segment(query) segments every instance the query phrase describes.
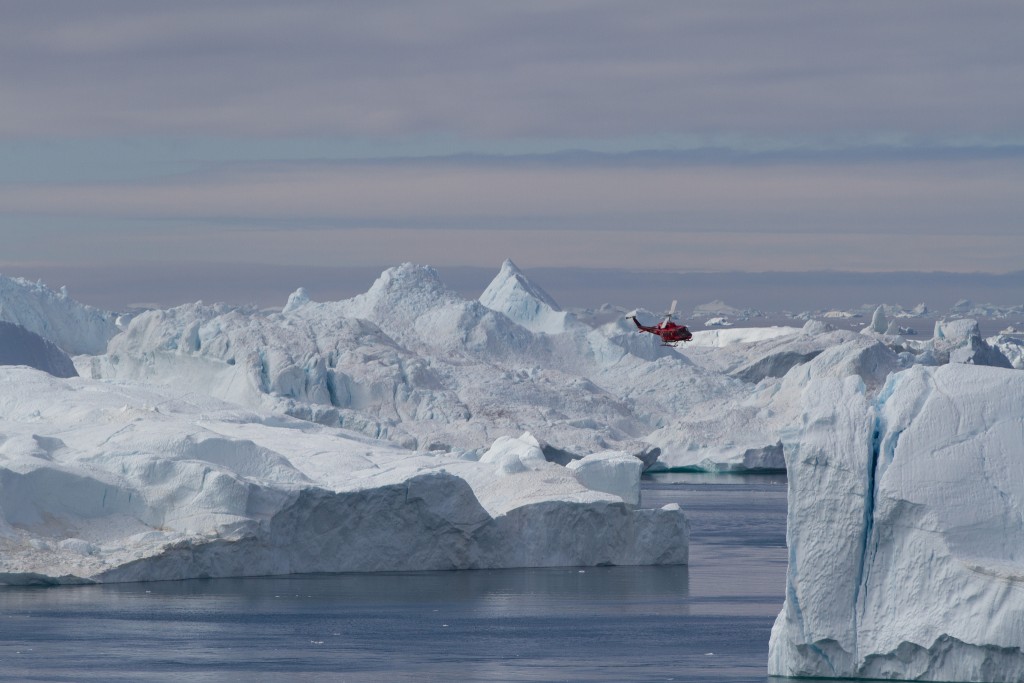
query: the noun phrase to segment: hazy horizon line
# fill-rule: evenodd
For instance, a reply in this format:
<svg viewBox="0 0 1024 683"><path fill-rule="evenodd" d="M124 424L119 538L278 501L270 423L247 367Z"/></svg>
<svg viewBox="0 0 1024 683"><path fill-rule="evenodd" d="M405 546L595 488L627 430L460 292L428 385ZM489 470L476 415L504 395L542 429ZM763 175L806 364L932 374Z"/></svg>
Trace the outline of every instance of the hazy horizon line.
<svg viewBox="0 0 1024 683"><path fill-rule="evenodd" d="M768 311L797 311L857 307L872 304L926 305L945 309L962 299L1006 306L1024 305L1024 270L997 272L808 270L804 271L686 271L629 267L520 267L526 276L565 308L595 308L605 304L661 310L670 299L679 299L683 311L719 299L733 306ZM144 302L164 308L200 301L262 306L283 306L290 293L303 286L315 301L341 300L365 292L388 266L313 266L254 263L195 262L184 264L136 262L112 265L0 264L0 275L42 282L55 291L66 285L72 299L107 310L126 310L131 304ZM500 270L500 263L493 266L433 266L447 286L469 299L476 299Z"/></svg>

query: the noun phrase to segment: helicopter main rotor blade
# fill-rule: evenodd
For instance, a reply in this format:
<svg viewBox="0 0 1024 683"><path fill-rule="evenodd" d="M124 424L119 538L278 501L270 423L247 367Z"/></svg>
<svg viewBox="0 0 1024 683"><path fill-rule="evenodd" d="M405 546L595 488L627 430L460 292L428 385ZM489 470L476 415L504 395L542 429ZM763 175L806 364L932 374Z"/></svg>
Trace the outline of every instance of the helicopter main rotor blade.
<svg viewBox="0 0 1024 683"><path fill-rule="evenodd" d="M660 325L661 327L665 327L672 318L675 313L677 305L677 300L673 300L670 309L665 313L662 321Z"/></svg>

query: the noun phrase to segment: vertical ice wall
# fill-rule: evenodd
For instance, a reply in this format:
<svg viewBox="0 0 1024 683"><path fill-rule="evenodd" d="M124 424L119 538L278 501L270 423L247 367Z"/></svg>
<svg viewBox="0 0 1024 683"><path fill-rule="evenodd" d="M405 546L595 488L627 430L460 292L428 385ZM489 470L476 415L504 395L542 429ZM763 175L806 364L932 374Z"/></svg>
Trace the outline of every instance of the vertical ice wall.
<svg viewBox="0 0 1024 683"><path fill-rule="evenodd" d="M915 367L891 376L875 405L869 405L853 380L812 380L805 390L801 420L787 438L790 490L788 538L790 556L785 605L773 629L768 667L771 675L961 681L1024 681L1024 443L1024 375L1016 371L966 365Z"/></svg>
<svg viewBox="0 0 1024 683"><path fill-rule="evenodd" d="M823 378L812 380L803 393L799 426L784 434L784 448L789 476L787 534L789 562L784 606L773 629L770 651L769 673L798 676L830 676L854 669L857 649L857 621L854 607L858 598L870 507L873 420L862 382L857 376L845 379Z"/></svg>

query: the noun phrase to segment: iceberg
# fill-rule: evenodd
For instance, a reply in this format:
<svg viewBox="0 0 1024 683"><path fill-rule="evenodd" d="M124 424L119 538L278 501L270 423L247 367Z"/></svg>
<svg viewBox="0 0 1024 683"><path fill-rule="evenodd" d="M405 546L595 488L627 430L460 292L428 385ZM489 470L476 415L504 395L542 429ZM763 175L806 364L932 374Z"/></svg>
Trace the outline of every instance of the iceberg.
<svg viewBox="0 0 1024 683"><path fill-rule="evenodd" d="M109 383L80 378L61 379L27 367L1 367L0 372L0 584L107 582L322 572L635 564L686 563L688 554L688 523L678 506L642 510L617 495L585 487L570 470L533 456L521 470L497 472L494 464L450 454L415 452L350 432L270 413L249 411L207 396L128 383Z"/></svg>
<svg viewBox="0 0 1024 683"><path fill-rule="evenodd" d="M814 377L804 386L798 419L784 438L789 481L788 566L785 604L772 630L768 673L783 676L961 681L1018 681L1024 678L1024 656L1019 635L1024 631L1024 452L1024 423L1019 410L1024 401L1024 374L997 368L952 364L936 367L916 366L891 375L875 400L868 396L861 378Z"/></svg>
<svg viewBox="0 0 1024 683"><path fill-rule="evenodd" d="M433 268L407 264L385 271L365 294L337 302L314 302L300 287L280 312L200 302L161 311L146 311L134 317L101 355L76 358L79 374L95 379L124 380L207 394L252 409L269 410L391 441L406 448L449 452L486 450L495 439L530 432L546 444L548 452L582 455L607 450L651 451L637 443L677 413L711 397L742 391L739 384L654 341L620 319L596 329L558 312L563 331L535 331L527 312L557 309L546 294L507 261L483 298L498 311L449 291Z"/></svg>
<svg viewBox="0 0 1024 683"><path fill-rule="evenodd" d="M299 287L279 312L199 302L165 310L146 311L127 321L102 354L76 357L77 372L92 379L132 381L205 394L255 410L274 411L327 426L348 429L413 450L484 453L496 439L532 433L549 459L560 463L605 450L660 453L652 468L745 471L781 470L785 467L779 430L786 412L772 397L788 373L810 366L817 357L856 339L859 349L874 349L843 367L876 390L889 372L916 363L939 364L951 361L997 364L1003 355L983 341L970 324L944 324L941 339L918 343L868 330L860 335L814 320L797 327L733 328L696 332L692 342L676 349L663 346L651 335L642 335L619 315L595 328L567 312L508 260L478 300L466 300L445 285L434 268L406 263L384 271L367 292L343 301L315 302ZM879 341L894 351L882 358Z"/></svg>
<svg viewBox="0 0 1024 683"><path fill-rule="evenodd" d="M755 328L738 328L695 331L692 338L686 347L710 347L719 348L731 345L764 341L778 337L790 336L799 333L801 328L785 326L770 326ZM705 324L710 326L713 321L709 321Z"/></svg>
<svg viewBox="0 0 1024 683"><path fill-rule="evenodd" d="M1024 632L1024 375L1005 368L1021 359L1019 339L1004 336L985 343L974 320L940 322L929 342L903 340L892 309L881 307L860 335L810 319L803 328L728 328L695 333L694 343L673 350L638 332L613 309L588 317L567 313L508 260L478 300L466 300L445 286L431 267L406 264L386 270L365 293L344 301L316 302L300 287L279 311L198 302L120 320L29 282L1 279L0 360L0 584L50 584L322 572L677 563L688 562L689 523L679 507L640 508L640 472L644 470L789 471L788 568L784 605L771 634L769 670L773 675L1007 681L1024 679L1020 634Z"/></svg>
<svg viewBox="0 0 1024 683"><path fill-rule="evenodd" d="M1009 368L1014 366L997 344L991 344L983 338L977 321L973 319L957 319L949 321L936 321L932 338L924 341L906 340L903 335L916 333L913 329L900 327L894 321L881 333L870 327L863 328L862 334L881 341L897 352L905 355L905 364L941 365L947 363L959 363Z"/></svg>
<svg viewBox="0 0 1024 683"><path fill-rule="evenodd" d="M517 438L511 437L499 437L494 443L480 458L479 462L494 464L498 472L502 474L513 474L530 470L539 470L547 467L547 461L539 441L528 432Z"/></svg>
<svg viewBox="0 0 1024 683"><path fill-rule="evenodd" d="M880 342L854 333L837 334L826 329L818 340L797 340L798 348L813 348L816 343L819 350L810 361L792 366L782 378L766 378L751 391L749 383L741 394L710 399L699 409L680 417L647 436L645 440L661 449L661 454L651 471L670 470L690 470L722 472L784 471L787 466L786 448L786 436L801 413L801 403L806 387L812 380L824 378L839 380L852 377L862 383L868 393L875 394L880 390L890 373L902 368L897 355ZM790 342L783 339L783 344L770 344L767 351L774 353L791 348ZM817 327L808 322L808 332L814 334ZM755 357L766 357L763 351L754 351Z"/></svg>
<svg viewBox="0 0 1024 683"><path fill-rule="evenodd" d="M692 317L697 318L707 316L725 316L743 319L761 315L760 312L749 309L742 310L731 306L720 300L716 300L696 306L692 313Z"/></svg>
<svg viewBox="0 0 1024 683"><path fill-rule="evenodd" d="M973 319L960 319L958 320L936 322L931 348L932 353L945 355L950 363L962 363L1009 368L1013 366L998 348L990 346L982 337L977 321Z"/></svg>
<svg viewBox="0 0 1024 683"><path fill-rule="evenodd" d="M102 356L78 357L79 374L96 379L128 380L204 393L254 409L274 410L327 425L351 428L373 437L387 438L407 447L428 450L479 449L500 436L511 436L530 429L546 441L574 451L600 450L645 433L645 424L631 415L623 400L576 375L567 365L579 359L547 361L555 354L542 339L478 303L449 301L439 307L419 309L412 321L386 321L405 342L399 342L374 322L344 314L351 302L305 303L278 314L221 305L190 304L165 311L150 311L137 316ZM491 333L497 350L479 347L476 343ZM600 434L580 421L588 418L602 425ZM465 311L482 312L482 317L464 316ZM420 331L402 331L411 325Z"/></svg>
<svg viewBox="0 0 1024 683"><path fill-rule="evenodd" d="M884 306L878 306L874 311L869 329L878 334L885 334L889 328L889 324L886 315Z"/></svg>
<svg viewBox="0 0 1024 683"><path fill-rule="evenodd" d="M640 476L643 465L641 460L629 454L613 451L590 454L567 465L577 479L589 489L611 493L618 496L627 503L635 506L640 504Z"/></svg>
<svg viewBox="0 0 1024 683"><path fill-rule="evenodd" d="M33 283L24 279L0 276L0 320L18 325L52 342L69 355L103 353L109 340L118 333L115 315L77 302L70 297L65 287L55 292L40 282Z"/></svg>
<svg viewBox="0 0 1024 683"><path fill-rule="evenodd" d="M792 368L808 362L827 349L856 338L856 334L843 330L835 330L819 331L812 321L807 324L809 333L802 332L788 336L781 336L767 340L751 348L738 366L730 371L731 375L747 382L757 383L766 378L784 377Z"/></svg>
<svg viewBox="0 0 1024 683"><path fill-rule="evenodd" d="M1024 368L1024 336L1013 331L990 337L985 340L988 345L995 348L1011 363L1012 367L1019 370Z"/></svg>
<svg viewBox="0 0 1024 683"><path fill-rule="evenodd" d="M503 313L511 320L534 332L557 334L565 331L567 314L561 310L552 298L535 284L529 281L511 260L505 260L502 265L499 273L479 297L480 303L493 310Z"/></svg>

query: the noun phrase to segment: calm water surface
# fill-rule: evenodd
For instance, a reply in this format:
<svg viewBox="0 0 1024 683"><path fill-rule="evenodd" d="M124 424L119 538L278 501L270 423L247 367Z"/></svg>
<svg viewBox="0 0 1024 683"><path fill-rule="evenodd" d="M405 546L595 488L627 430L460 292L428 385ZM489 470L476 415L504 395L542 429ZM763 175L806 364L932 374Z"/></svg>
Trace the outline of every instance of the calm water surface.
<svg viewBox="0 0 1024 683"><path fill-rule="evenodd" d="M644 481L643 506L654 507L677 501L689 515L692 531L689 567L627 567L327 575L249 579L223 579L55 588L0 588L0 681L668 681L765 682L768 639L773 622L782 605L786 565L785 533L786 491L784 475L730 476L664 474Z"/></svg>

